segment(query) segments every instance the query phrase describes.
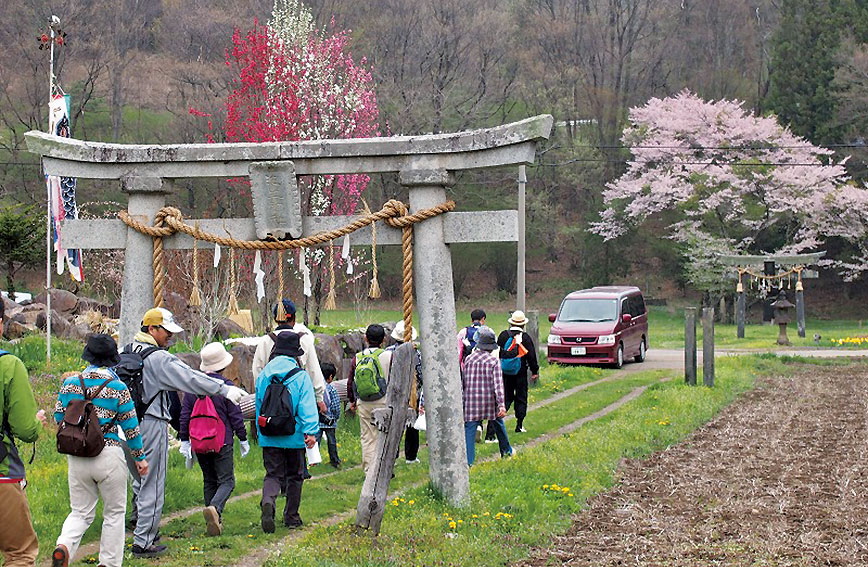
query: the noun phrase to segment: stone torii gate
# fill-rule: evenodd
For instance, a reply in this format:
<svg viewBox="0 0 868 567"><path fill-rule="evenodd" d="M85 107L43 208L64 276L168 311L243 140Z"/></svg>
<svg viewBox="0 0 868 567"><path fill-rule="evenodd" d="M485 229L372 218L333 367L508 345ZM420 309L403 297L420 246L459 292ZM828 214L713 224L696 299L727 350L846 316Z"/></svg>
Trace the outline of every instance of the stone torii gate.
<svg viewBox="0 0 868 567"><path fill-rule="evenodd" d="M400 183L408 188L410 214L446 202L446 188L453 185L455 171L534 163L537 142L549 138L553 117L543 115L492 128L446 134L381 138L260 143L145 145L98 143L57 137L34 130L25 134L29 150L43 157L44 174L80 178L119 180L128 197L128 214L148 226L175 190L175 179L249 176L257 199L254 219L192 219L203 231L248 240L284 233L296 238L347 225L350 217L303 217L293 211L297 176L397 172ZM464 436L461 388L455 341L456 319L449 243L517 240L517 211L489 211L483 212L446 213L414 225L413 272L426 387L430 473L432 484L454 504L465 504L469 497L469 480ZM142 314L152 306L153 240L117 220L72 220L63 223L64 248L125 249L120 328L120 340L129 342L140 324ZM377 231L377 244L400 244L402 231L384 226ZM188 235L176 234L163 240L166 248L191 249L194 241ZM354 244L371 244L369 227L353 234Z"/></svg>

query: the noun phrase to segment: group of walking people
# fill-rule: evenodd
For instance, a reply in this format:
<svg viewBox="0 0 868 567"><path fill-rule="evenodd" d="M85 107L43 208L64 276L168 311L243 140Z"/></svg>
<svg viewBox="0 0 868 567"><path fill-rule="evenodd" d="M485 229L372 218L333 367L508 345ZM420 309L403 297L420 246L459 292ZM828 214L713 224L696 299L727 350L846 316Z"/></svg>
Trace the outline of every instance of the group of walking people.
<svg viewBox="0 0 868 567"><path fill-rule="evenodd" d="M485 436L486 442L498 443L501 456L506 457L515 454L515 449L510 443L503 419L510 408L514 404L516 424L514 433L525 433L524 422L527 412L528 386L539 379L539 369L535 344L526 330L528 319L521 310L513 311L508 321L509 328L503 331L496 338L493 330L485 325L486 313L481 309L474 309L470 315L472 324L458 331L458 354L462 380L465 437L468 466L475 462L475 444L481 440L484 421L488 421Z"/></svg>
<svg viewBox="0 0 868 567"><path fill-rule="evenodd" d="M52 554L52 567L66 567L76 555L83 535L94 520L97 502L103 500L103 519L98 565L119 567L123 562L128 481L132 480L133 504L129 525L133 532L132 555L142 558L156 557L168 551L158 532L164 503L171 426L177 429L181 452L189 462L195 459L202 471L205 528L209 536L222 534L224 508L235 486L234 439L238 437L242 459L251 451L240 403L253 397L256 433L262 450L264 473L260 506L262 530L269 533L276 530L277 497L287 495L281 520L290 529L304 525L299 513L303 481L309 477L305 454L326 436L330 466L341 468L335 431L342 405L333 381L337 373L334 365L318 363L312 331L296 321L294 303L284 298L272 309L277 328L259 341L254 357L255 396L250 396L223 375L234 359L220 342L202 347L197 371L166 350L173 335L183 331L170 311L160 307L147 311L132 342L120 350L111 335L89 335L82 355L86 368L65 375L54 408L59 450L67 454L70 509ZM459 332L459 358L462 377L468 464L472 466L483 421L487 420L491 439L497 439L502 457L514 454L502 419L511 405L515 406L517 432L522 432L527 406L527 375L538 379L537 351L524 329L527 320L521 311L512 312L508 328L498 338L486 324L484 310L471 312L472 324ZM45 412L37 409L25 367L17 357L0 350L0 401L4 425L0 450L0 546L6 566L34 565L38 546L24 490L24 466L13 439L34 442L47 420ZM386 347L386 328L374 323L365 330L365 348L355 356L347 383L348 410L359 413L362 465L366 473L375 461L378 431L371 418L376 409L384 406L392 355L405 336L402 320L392 330L393 345ZM424 428L424 399L421 356L416 348L404 449L407 463L418 463L419 430ZM503 360L518 358L518 363L503 364ZM0 301L0 333L4 313Z"/></svg>

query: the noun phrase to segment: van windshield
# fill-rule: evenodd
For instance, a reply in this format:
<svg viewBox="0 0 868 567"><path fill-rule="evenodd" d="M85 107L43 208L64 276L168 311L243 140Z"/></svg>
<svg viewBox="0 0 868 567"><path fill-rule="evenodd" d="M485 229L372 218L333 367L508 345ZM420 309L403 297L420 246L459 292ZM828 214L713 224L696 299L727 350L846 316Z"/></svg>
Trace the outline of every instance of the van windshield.
<svg viewBox="0 0 868 567"><path fill-rule="evenodd" d="M617 299L570 299L565 301L560 310L558 317L558 321L567 322L596 322L615 321L617 314Z"/></svg>

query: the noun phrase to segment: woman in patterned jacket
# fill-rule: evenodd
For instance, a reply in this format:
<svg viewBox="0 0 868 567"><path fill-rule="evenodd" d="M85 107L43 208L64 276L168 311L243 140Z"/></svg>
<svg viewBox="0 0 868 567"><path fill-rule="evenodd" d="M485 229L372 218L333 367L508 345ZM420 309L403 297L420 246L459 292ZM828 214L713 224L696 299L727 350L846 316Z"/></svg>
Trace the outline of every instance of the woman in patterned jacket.
<svg viewBox="0 0 868 567"><path fill-rule="evenodd" d="M139 473L142 477L148 473L148 465L143 452L134 403L126 386L110 368L119 362L117 344L110 335L96 334L88 338L82 357L89 364L83 372L66 378L61 388L55 408L55 422L61 423L66 409L72 399L85 399L82 384L92 398L99 420L104 432L105 446L98 456L88 458L68 455L68 477L71 512L66 519L52 556L52 567L66 567L75 555L83 535L93 521L98 498L103 498L103 522L100 543L99 564L106 567L120 567L123 559L125 538L124 524L128 470L118 434L116 424L122 428Z"/></svg>

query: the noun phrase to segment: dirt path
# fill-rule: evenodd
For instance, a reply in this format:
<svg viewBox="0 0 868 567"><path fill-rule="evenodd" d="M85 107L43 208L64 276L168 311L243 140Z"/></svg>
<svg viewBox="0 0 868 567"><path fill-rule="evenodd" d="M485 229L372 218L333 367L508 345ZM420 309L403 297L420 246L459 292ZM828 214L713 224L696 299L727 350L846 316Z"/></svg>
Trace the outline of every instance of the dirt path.
<svg viewBox="0 0 868 567"><path fill-rule="evenodd" d="M868 565L868 381L863 364L846 368L796 367L792 374L762 380L757 389L744 396L684 442L644 460L623 462L616 487L589 502L589 509L577 516L569 534L555 539L550 547L537 550L523 566L749 566Z"/></svg>

